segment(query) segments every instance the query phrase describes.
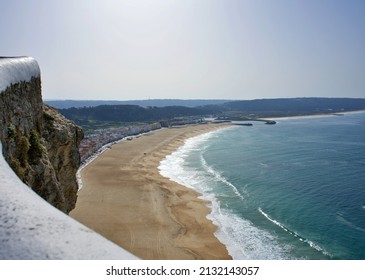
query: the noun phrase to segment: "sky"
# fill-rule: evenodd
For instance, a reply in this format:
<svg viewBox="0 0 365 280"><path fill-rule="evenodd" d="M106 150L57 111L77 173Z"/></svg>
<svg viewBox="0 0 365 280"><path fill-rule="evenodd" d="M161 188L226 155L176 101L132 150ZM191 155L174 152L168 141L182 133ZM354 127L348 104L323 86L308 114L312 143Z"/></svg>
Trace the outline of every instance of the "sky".
<svg viewBox="0 0 365 280"><path fill-rule="evenodd" d="M245 100L267 98L300 97L365 97L365 1L361 0L80 0L76 1L70 0L0 0L0 56L13 56L24 55L34 57L40 64L44 99L72 99L111 100L156 99L234 99Z"/></svg>

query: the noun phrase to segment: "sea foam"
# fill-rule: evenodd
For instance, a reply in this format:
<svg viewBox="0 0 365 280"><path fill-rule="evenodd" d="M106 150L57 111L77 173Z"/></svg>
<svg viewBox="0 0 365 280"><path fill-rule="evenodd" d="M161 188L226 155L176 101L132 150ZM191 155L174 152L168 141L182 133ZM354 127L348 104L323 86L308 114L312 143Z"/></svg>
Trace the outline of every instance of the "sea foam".
<svg viewBox="0 0 365 280"><path fill-rule="evenodd" d="M216 236L226 247L233 259L286 259L290 258L290 246L284 247L277 242L275 237L266 231L256 227L249 221L228 210L222 208L212 185L217 182L230 187L233 193L242 201L244 197L237 188L216 170L209 165L201 155L201 168L193 168L187 164L187 160L190 155L203 152L210 139L224 132L226 128L220 130L207 133L187 139L184 145L179 148L174 152L163 159L159 166L160 174L176 182L199 192L202 199L209 201L208 207L211 209L211 213L207 216L218 228Z"/></svg>
<svg viewBox="0 0 365 280"><path fill-rule="evenodd" d="M325 255L330 256L332 256L331 255L318 245L316 244L312 241L305 238L301 236L297 233L291 230L287 227L278 221L272 218L266 213L261 209L263 208L258 208L258 211L268 220L274 224L278 226L286 232L291 235L295 237L300 241L305 243L309 245L311 247Z"/></svg>
<svg viewBox="0 0 365 280"><path fill-rule="evenodd" d="M242 200L244 200L244 198L235 185L230 182L221 174L207 163L203 156L204 155L200 155L201 164L208 173L212 175L215 180L224 184L230 187L237 197L238 197Z"/></svg>

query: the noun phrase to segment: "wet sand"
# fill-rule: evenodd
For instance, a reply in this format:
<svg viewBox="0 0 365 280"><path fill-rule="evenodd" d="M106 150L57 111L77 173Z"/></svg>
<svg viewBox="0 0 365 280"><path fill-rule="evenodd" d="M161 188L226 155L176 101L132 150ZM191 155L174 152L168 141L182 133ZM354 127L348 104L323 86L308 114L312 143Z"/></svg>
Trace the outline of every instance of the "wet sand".
<svg viewBox="0 0 365 280"><path fill-rule="evenodd" d="M142 259L212 259L231 259L226 248L214 235L217 228L206 217L210 211L206 202L198 198L199 194L193 190L180 185L160 175L158 168L161 160L182 145L187 138L222 127L226 124L191 125L177 128L162 129L129 141L124 141L114 145L85 167L81 172L83 187L79 193L76 207L69 215Z"/></svg>

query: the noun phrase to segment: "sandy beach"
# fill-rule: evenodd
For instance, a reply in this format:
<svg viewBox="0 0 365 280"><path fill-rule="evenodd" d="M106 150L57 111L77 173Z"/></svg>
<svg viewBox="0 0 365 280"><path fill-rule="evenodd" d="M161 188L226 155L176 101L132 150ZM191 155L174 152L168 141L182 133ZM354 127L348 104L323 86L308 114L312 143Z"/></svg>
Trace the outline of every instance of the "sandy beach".
<svg viewBox="0 0 365 280"><path fill-rule="evenodd" d="M142 259L182 259L231 259L226 248L214 235L217 227L205 217L210 212L206 202L198 198L199 194L193 190L180 185L160 175L158 167L161 160L182 145L187 138L222 127L225 124L206 124L202 125L192 125L176 128L162 129L129 141L124 141L114 145L85 167L81 172L83 187L79 193L76 207L69 215Z"/></svg>

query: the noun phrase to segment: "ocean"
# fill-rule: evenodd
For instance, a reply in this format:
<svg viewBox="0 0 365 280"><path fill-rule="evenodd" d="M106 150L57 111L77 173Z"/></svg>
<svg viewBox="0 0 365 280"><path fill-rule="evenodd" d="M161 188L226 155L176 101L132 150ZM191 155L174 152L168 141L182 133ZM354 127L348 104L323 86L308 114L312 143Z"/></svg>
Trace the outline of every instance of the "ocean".
<svg viewBox="0 0 365 280"><path fill-rule="evenodd" d="M276 125L268 125L255 121L253 126L232 126L204 134L188 139L182 147L161 161L159 168L161 175L198 191L211 209L208 218L218 225L217 238L226 245L229 252L234 259L307 259L311 260L324 259L365 259L365 113L349 113L339 116L309 117L278 119Z"/></svg>

